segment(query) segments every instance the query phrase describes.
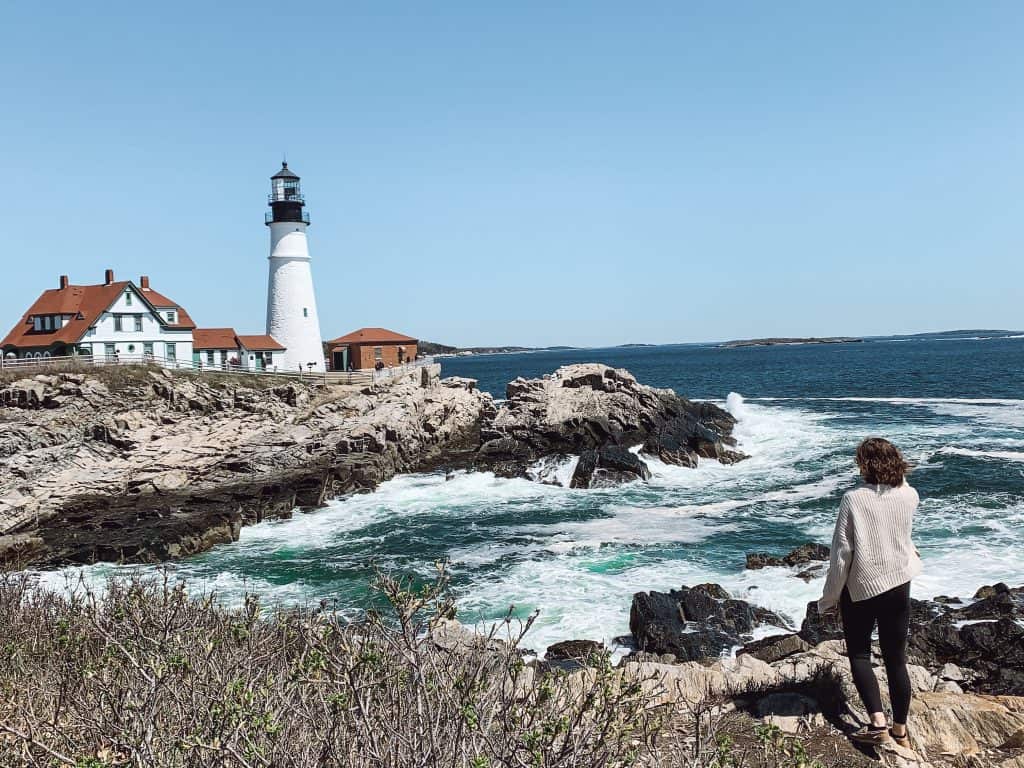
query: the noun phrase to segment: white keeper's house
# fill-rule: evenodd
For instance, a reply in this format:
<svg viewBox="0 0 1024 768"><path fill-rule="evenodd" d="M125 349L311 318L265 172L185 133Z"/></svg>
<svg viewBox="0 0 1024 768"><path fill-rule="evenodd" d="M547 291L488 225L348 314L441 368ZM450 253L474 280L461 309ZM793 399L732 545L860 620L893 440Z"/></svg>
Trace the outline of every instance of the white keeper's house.
<svg viewBox="0 0 1024 768"><path fill-rule="evenodd" d="M157 358L171 362L192 360L194 323L183 307L151 288L148 276L141 276L137 285L131 281L115 281L113 270L107 269L103 283L90 285L71 285L67 276L60 276L58 288L45 290L0 343L0 352L6 360L87 355L95 359L119 360Z"/></svg>

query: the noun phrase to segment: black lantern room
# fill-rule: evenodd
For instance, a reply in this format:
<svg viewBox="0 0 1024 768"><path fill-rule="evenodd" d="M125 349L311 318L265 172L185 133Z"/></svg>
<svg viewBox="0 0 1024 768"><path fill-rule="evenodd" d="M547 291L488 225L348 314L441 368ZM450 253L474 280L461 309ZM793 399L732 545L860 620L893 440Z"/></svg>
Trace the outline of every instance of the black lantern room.
<svg viewBox="0 0 1024 768"><path fill-rule="evenodd" d="M268 198L269 204L272 210L266 214L265 223L268 225L274 222L301 222L309 224L308 212L304 211L304 199L301 193L300 184L300 177L288 168L287 162L282 162L282 167L276 174L271 177L272 190Z"/></svg>

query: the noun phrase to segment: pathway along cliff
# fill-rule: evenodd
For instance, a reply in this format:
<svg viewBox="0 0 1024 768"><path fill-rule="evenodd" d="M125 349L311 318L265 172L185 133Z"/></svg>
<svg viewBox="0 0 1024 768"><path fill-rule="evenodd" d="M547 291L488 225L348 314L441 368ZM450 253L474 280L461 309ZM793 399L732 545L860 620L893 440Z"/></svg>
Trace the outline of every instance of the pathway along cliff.
<svg viewBox="0 0 1024 768"><path fill-rule="evenodd" d="M650 476L638 449L673 464L691 467L703 458L732 463L746 457L734 449L733 417L713 404L691 402L669 390L644 386L626 371L596 364L567 366L542 379L510 382L507 400L499 405L467 379L439 379L439 366L426 367L382 386L361 388L177 373L137 366L37 375L0 385L0 561L23 567L97 562L154 562L190 555L236 539L243 525L291 515L295 508L318 507L331 498L371 490L397 473L472 467L554 483L543 462L579 455L570 483L574 487L605 486Z"/></svg>

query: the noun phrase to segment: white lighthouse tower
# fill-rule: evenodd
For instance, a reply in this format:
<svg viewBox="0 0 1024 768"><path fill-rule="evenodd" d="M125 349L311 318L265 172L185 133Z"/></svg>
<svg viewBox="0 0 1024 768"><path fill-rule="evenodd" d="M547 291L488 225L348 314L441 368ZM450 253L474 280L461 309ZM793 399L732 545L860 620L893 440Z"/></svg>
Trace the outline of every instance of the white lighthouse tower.
<svg viewBox="0 0 1024 768"><path fill-rule="evenodd" d="M287 349L275 360L278 370L324 371L324 354L312 278L306 231L309 221L299 183L300 179L283 161L281 170L271 177L272 189L269 199L270 210L265 218L270 231L270 245L266 332Z"/></svg>

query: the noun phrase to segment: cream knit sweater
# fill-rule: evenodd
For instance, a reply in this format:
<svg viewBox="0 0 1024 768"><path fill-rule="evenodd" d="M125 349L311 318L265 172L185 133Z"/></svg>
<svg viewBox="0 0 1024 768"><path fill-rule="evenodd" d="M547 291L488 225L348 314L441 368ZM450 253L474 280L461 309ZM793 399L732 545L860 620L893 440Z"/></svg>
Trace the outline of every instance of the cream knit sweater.
<svg viewBox="0 0 1024 768"><path fill-rule="evenodd" d="M838 604L844 586L848 588L853 601L863 601L909 581L922 572L921 561L911 540L912 520L920 499L916 490L905 482L899 487L867 484L847 492L842 499L833 537L829 570L822 596L818 602L819 613L829 610Z"/></svg>

